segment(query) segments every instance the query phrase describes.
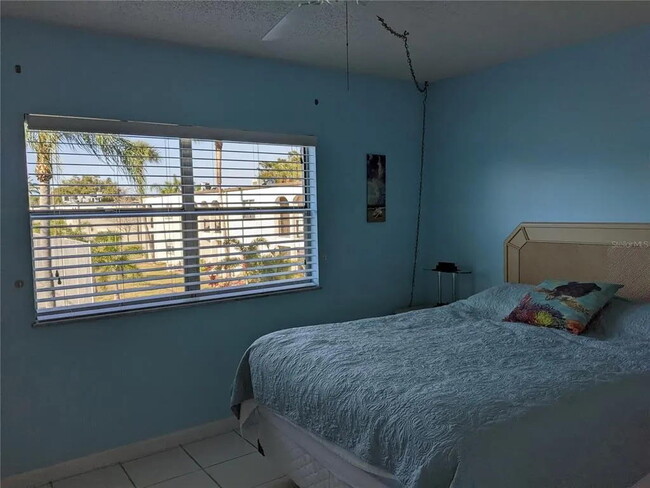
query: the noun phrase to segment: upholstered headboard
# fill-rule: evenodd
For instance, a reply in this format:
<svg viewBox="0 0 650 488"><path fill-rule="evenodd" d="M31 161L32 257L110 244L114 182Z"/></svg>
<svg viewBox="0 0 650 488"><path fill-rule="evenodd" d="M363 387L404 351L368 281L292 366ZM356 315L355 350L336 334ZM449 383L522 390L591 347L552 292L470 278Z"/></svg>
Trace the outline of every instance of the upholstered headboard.
<svg viewBox="0 0 650 488"><path fill-rule="evenodd" d="M521 223L507 238L504 245L505 259L505 281L515 283L537 284L545 279L562 279L580 281L602 281L624 284L618 295L635 300L650 301L650 224L612 223Z"/></svg>

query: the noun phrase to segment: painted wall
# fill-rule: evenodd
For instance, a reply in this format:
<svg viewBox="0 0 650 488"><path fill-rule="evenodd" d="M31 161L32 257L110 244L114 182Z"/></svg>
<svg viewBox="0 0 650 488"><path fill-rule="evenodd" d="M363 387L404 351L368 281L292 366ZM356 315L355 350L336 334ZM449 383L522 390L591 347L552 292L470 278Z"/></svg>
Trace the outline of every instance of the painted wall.
<svg viewBox="0 0 650 488"><path fill-rule="evenodd" d="M645 27L598 39L591 42L545 53L535 57L508 63L471 75L434 83L429 100L429 130L422 228L421 269L444 259L468 265L475 273L469 277L461 277L459 283L464 295L503 282L503 240L521 221L585 221L650 222L650 55L650 27ZM433 273L420 271L417 294L420 301L433 301L437 295Z"/></svg>
<svg viewBox="0 0 650 488"><path fill-rule="evenodd" d="M350 93L345 90L345 74L156 43L108 37L7 19L2 20L1 276L2 304L2 477L229 416L229 388L240 356L255 338L279 328L385 314L408 303L416 208L419 127L417 115L418 98L410 83L352 76ZM317 151L322 290L180 309L38 329L30 328L34 318L22 119L25 113L72 115L316 135L319 140ZM365 153L387 154L387 223L365 224ZM19 289L12 284L22 279L27 285ZM14 73L15 64L22 64L22 74Z"/></svg>

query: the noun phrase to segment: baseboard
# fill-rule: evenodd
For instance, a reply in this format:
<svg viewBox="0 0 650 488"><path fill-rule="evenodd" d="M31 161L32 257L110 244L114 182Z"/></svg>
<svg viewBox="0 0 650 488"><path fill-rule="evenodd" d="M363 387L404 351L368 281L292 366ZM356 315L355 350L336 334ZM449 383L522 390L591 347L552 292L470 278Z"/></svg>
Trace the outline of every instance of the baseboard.
<svg viewBox="0 0 650 488"><path fill-rule="evenodd" d="M99 468L134 459L208 437L225 433L238 428L238 421L232 416L231 418L223 419L173 433L123 446L61 463L12 476L2 480L0 484L3 488L29 488L38 487L50 481L62 479Z"/></svg>

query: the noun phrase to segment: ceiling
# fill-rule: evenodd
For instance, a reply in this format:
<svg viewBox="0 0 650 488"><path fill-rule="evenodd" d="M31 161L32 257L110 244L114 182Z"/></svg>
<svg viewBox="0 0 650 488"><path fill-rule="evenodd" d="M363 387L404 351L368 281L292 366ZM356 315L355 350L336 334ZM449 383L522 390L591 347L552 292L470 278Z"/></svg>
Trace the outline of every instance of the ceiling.
<svg viewBox="0 0 650 488"><path fill-rule="evenodd" d="M650 23L650 2L604 1L373 1L357 3L351 0L348 4L350 71L403 79L409 76L402 43L382 29L376 18L379 14L398 31L409 30L412 55L419 78L431 81L466 73L545 50L582 41L634 26ZM310 65L342 69L346 67L345 30L345 1L299 7L296 21L280 40L262 41L262 37L299 3L282 1L1 1L2 17L19 17L124 36L160 40L259 57L278 59Z"/></svg>

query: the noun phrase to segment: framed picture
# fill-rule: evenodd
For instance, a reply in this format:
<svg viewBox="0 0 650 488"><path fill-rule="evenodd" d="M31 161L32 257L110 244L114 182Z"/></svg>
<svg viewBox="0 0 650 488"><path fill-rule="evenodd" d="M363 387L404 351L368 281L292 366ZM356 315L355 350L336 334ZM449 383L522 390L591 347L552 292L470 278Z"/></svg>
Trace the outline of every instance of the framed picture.
<svg viewBox="0 0 650 488"><path fill-rule="evenodd" d="M385 222L386 216L386 159L386 155L371 154L367 154L367 222Z"/></svg>

